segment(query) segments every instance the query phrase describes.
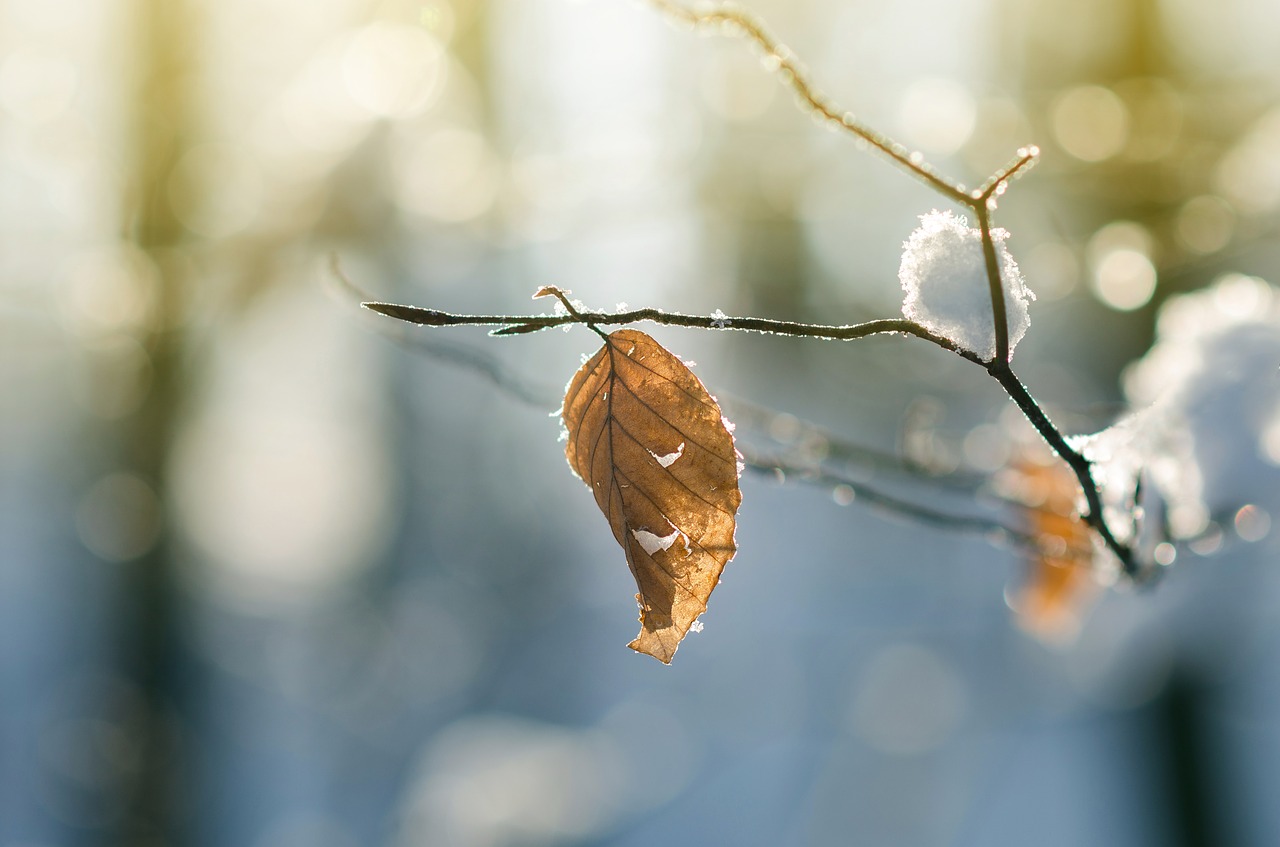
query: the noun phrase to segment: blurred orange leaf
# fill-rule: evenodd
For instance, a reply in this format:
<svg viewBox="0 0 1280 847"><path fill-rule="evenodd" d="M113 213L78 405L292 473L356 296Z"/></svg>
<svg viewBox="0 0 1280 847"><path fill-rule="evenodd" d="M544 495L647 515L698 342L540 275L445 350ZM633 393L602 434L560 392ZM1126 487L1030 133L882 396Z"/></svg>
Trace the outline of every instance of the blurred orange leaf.
<svg viewBox="0 0 1280 847"><path fill-rule="evenodd" d="M1015 498L1021 502L1029 529L1039 549L1030 557L1022 583L1009 593L1009 602L1021 627L1045 641L1065 642L1073 640L1078 633L1083 617L1095 601L1099 588L1094 568L1095 549L1090 529L1079 516L1077 505L1079 485L1070 469L1059 460L1047 458L1044 462L1023 456L1012 464Z"/></svg>
<svg viewBox="0 0 1280 847"><path fill-rule="evenodd" d="M726 563L735 555L736 512L740 503L738 453L719 406L685 364L642 331L623 329L608 335L604 346L577 372L568 387L562 413L568 436L566 454L571 468L589 486L622 548L637 585L642 630L629 647L669 664L685 634L701 615Z"/></svg>

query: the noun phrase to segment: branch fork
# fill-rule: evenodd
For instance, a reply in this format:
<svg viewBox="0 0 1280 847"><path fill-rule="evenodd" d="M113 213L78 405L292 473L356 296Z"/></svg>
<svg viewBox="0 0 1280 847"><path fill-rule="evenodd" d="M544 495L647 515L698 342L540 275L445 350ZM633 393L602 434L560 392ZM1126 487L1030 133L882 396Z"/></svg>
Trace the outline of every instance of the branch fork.
<svg viewBox="0 0 1280 847"><path fill-rule="evenodd" d="M671 0L649 0L650 4L677 21L741 36L759 48L766 60L766 69L777 75L817 119L865 143L899 169L922 181L954 204L972 211L980 229L992 308L996 353L990 361L908 319L883 319L842 326L809 324L749 317L687 315L648 308L611 312L583 310L560 288L545 286L534 297L554 296L565 308L564 315L465 315L377 301L363 302L365 309L422 326L493 326L492 336L525 335L558 326L582 324L603 337L602 327L647 321L668 326L752 332L847 341L887 334L915 336L982 366L1025 415L1042 438L1072 470L1082 490L1087 508L1080 517L1119 561L1124 574L1135 580L1144 574L1131 547L1118 539L1104 520L1100 491L1091 473L1091 462L1071 445L1011 369L1007 312L991 217L1009 184L1034 166L1041 152L1034 145L1019 149L1009 163L991 175L978 189L968 191L959 183L937 172L922 156L869 127L816 90L792 52L753 15L729 5L692 9Z"/></svg>

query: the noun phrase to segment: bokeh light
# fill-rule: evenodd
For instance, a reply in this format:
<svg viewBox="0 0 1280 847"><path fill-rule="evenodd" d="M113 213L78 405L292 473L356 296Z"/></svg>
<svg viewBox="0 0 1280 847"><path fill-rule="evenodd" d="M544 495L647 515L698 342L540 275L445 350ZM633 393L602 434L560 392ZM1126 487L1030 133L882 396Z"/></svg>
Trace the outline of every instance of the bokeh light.
<svg viewBox="0 0 1280 847"><path fill-rule="evenodd" d="M1087 162L1102 161L1118 154L1123 148L1128 138L1129 126L1129 115L1124 103L1112 90L1098 86L1084 86L1064 92L1052 106L1052 123L1055 140L1070 155Z"/></svg>
<svg viewBox="0 0 1280 847"><path fill-rule="evenodd" d="M1151 257L1152 240L1148 232L1138 223L1122 221L1110 224L1093 235L1087 248L1092 272L1091 284L1094 292L1107 306L1120 311L1131 311L1147 304L1155 292L1157 281L1157 271Z"/></svg>
<svg viewBox="0 0 1280 847"><path fill-rule="evenodd" d="M974 129L976 118L976 107L973 97L964 86L953 80L945 79L925 79L913 83L903 94L900 107L900 122L903 128L904 139L907 144L920 147L926 153L945 156L955 152L968 141Z"/></svg>

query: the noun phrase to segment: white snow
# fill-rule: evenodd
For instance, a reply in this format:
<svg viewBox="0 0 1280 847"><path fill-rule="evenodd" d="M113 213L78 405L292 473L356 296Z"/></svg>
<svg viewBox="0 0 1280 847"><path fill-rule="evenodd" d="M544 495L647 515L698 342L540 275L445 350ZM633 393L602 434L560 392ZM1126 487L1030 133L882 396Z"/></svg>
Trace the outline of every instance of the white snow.
<svg viewBox="0 0 1280 847"><path fill-rule="evenodd" d="M632 529L632 535L650 557L660 550L666 552L683 534L675 528L668 536L660 537L650 531Z"/></svg>
<svg viewBox="0 0 1280 847"><path fill-rule="evenodd" d="M1160 309L1155 346L1125 371L1124 392L1134 406L1152 406L1146 418L1153 423L1145 451L1156 483L1170 506L1169 524L1174 536L1188 536L1204 529L1208 519L1251 503L1270 514L1280 514L1280 464L1270 443L1280 419L1280 292L1260 279L1232 273L1204 290L1172 298Z"/></svg>
<svg viewBox="0 0 1280 847"><path fill-rule="evenodd" d="M659 455L650 450L650 454L661 467L668 468L678 460L682 456L686 446L684 442L681 442L677 449L673 452L665 455Z"/></svg>
<svg viewBox="0 0 1280 847"><path fill-rule="evenodd" d="M689 627L689 631L693 633L701 633L704 629L704 624L699 620L694 620Z"/></svg>
<svg viewBox="0 0 1280 847"><path fill-rule="evenodd" d="M980 230L969 227L967 219L947 211L935 210L921 217L921 224L905 243L898 276L905 294L902 310L905 317L987 360L993 359L996 351L993 311ZM1005 246L1009 232L994 228L993 233L1004 288L1010 356L1030 324L1028 306L1034 295L1027 287L1017 265Z"/></svg>
<svg viewBox="0 0 1280 847"><path fill-rule="evenodd" d="M1202 530L1208 519L1201 497L1202 482L1189 439L1176 420L1157 407L1148 407L1091 436L1070 439L1074 447L1093 463L1092 474L1102 499L1104 519L1119 541L1137 544L1141 554L1150 558L1168 530L1176 536L1190 536Z"/></svg>

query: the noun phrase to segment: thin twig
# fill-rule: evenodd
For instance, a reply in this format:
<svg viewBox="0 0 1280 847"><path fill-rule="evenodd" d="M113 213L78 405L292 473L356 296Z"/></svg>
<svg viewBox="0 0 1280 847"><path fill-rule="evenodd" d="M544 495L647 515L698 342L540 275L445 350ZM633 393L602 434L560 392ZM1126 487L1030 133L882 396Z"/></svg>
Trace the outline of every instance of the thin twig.
<svg viewBox="0 0 1280 847"><path fill-rule="evenodd" d="M772 36L758 19L726 4L707 11L693 11L672 0L648 0L653 5L675 17L697 25L726 25L757 44L766 53L767 60L816 116L865 141L904 170L920 178L948 199L974 210L979 222L992 304L996 355L989 363L933 335L900 328L863 330L888 322L877 322L839 329L858 333L853 335L831 335L813 331L781 333L828 337L859 337L884 331L910 332L983 365L996 378L1053 449L1074 470L1086 497L1089 512L1082 516L1120 560L1126 574L1134 578L1138 571L1131 548L1119 542L1106 524L1102 514L1100 494L1090 472L1089 462L1069 445L1010 368L1007 312L997 252L991 225L991 213L995 198L1005 190L1009 181L1036 163L1040 151L1033 146L1019 150L1015 161L989 178L979 190L967 194L953 181L938 174L916 154L908 154L902 145L863 125L817 92L789 50ZM780 331L769 327L760 331Z"/></svg>
<svg viewBox="0 0 1280 847"><path fill-rule="evenodd" d="M920 324L904 319L880 319L852 325L832 326L757 318L689 315L647 308L618 312L582 311L558 315L462 315L411 306L379 302L366 302L361 305L372 311L407 322L427 326L501 326L492 335L526 334L558 326L583 325L590 327L622 325L645 321L671 326L717 330L731 330L830 340L854 340L882 334L895 334L915 336L979 364L986 364L979 356L932 332Z"/></svg>
<svg viewBox="0 0 1280 847"><path fill-rule="evenodd" d="M989 177L982 187L974 191L971 196L975 206L980 203L984 207L988 207L988 201L992 198L1003 194L1009 182L1023 174L1032 167L1039 159L1040 151L1038 147L1033 145L1017 150L1014 160L1004 168Z"/></svg>
<svg viewBox="0 0 1280 847"><path fill-rule="evenodd" d="M1103 518L1100 494L1090 472L1090 463L1069 445L1061 431L1054 425L1009 366L1006 356L988 362L909 320L885 319L847 326L827 326L754 318L704 317L644 309L616 313L584 311L575 306L571 313L560 315L519 316L507 315L461 315L409 306L377 302L364 302L364 308L411 323L427 326L502 326L494 335L525 334L557 326L584 325L599 333L599 326L628 324L646 320L664 325L718 330L728 329L822 339L853 340L879 334L906 334L916 336L983 366L1001 385L1053 450L1071 467L1082 487L1089 510L1081 518L1095 530L1120 561L1126 574L1134 578L1139 573L1132 550L1115 537ZM992 301L1003 306L1003 298Z"/></svg>
<svg viewBox="0 0 1280 847"><path fill-rule="evenodd" d="M1126 574L1135 578L1139 571L1131 548L1117 540L1103 518L1101 497L1086 457L1073 449L1010 368L1007 309L991 219L995 199L1006 190L1008 182L1036 163L1040 151L1033 147L1021 149L1012 163L991 176L978 190L969 193L900 144L856 120L816 90L791 51L769 33L761 21L744 11L725 5L705 11L691 10L672 0L648 0L654 6L679 19L700 26L717 25L747 38L764 51L767 64L819 119L863 141L912 176L918 177L951 201L973 210L978 218L992 304L996 354L990 362L910 320L886 319L845 326L827 326L754 318L700 317L647 309L611 313L582 311L556 288L539 292L559 297L568 314L528 316L461 315L389 303L369 302L362 304L373 311L411 323L430 326L480 325L499 326L494 335L526 334L557 326L581 324L602 335L600 327L646 321L667 325L719 330L728 329L801 337L850 340L881 334L911 334L983 366L1000 384L1050 446L1072 468L1082 488L1089 509L1082 517L1119 559Z"/></svg>
<svg viewBox="0 0 1280 847"><path fill-rule="evenodd" d="M1042 437L1062 460L1066 462L1076 476L1086 501L1087 510L1080 518L1099 535L1107 547L1117 557L1126 576L1136 579L1141 575L1131 547L1119 541L1105 521L1100 492L1092 475L1090 461L1068 443L1060 430L1056 427L1006 362L997 359L988 365L988 371L1000 384Z"/></svg>
<svg viewBox="0 0 1280 847"><path fill-rule="evenodd" d="M584 324L608 344L608 336L594 323L584 318L576 303L569 297L568 293L554 286L544 286L535 293L534 299L550 296L555 297L561 304L569 315Z"/></svg>
<svg viewBox="0 0 1280 847"><path fill-rule="evenodd" d="M791 50L774 37L759 19L745 11L726 4L704 11L691 9L671 0L648 0L652 5L675 18L697 26L727 28L755 43L765 54L766 67L781 77L784 83L807 105L811 112L830 125L863 141L904 170L922 180L955 202L965 205L972 205L972 197L959 185L938 173L917 154L909 152L905 146L861 123L854 116L817 91Z"/></svg>
<svg viewBox="0 0 1280 847"><path fill-rule="evenodd" d="M780 470L808 483L832 486L847 485L856 499L886 511L942 529L969 535L980 535L990 541L1005 539L1023 548L1034 549L1037 542L1026 533L991 519L945 512L887 494L837 471L798 465L784 456L759 453L737 441L746 466L761 473L771 473ZM416 351L485 376L500 390L518 401L536 407L546 408L554 403L554 392L549 389L531 388L496 358L474 348L425 341L402 333L388 333L390 337ZM911 462L854 445L842 444L842 448L862 459L870 457L875 464L889 463L904 471L933 479L933 475ZM731 415L735 407L749 407L752 414L763 415L769 412L757 406L728 400ZM343 276L342 281L353 291L360 291ZM820 431L814 425L799 420L801 426ZM334 271L341 274L335 260Z"/></svg>
<svg viewBox="0 0 1280 847"><path fill-rule="evenodd" d="M991 226L990 209L984 204L973 208L978 218L992 307L995 342L995 355L993 361L1007 364L1010 357L1007 312L1003 282Z"/></svg>
<svg viewBox="0 0 1280 847"><path fill-rule="evenodd" d="M1040 151L1034 146L1019 149L1013 163L990 177L981 188L969 193L959 183L941 174L917 152L909 152L904 145L858 121L852 113L843 109L818 91L791 50L770 33L764 23L751 13L726 3L704 10L692 9L672 0L647 0L650 4L674 18L696 26L726 29L751 41L764 53L766 68L781 77L784 83L800 98L811 113L830 125L863 141L905 171L918 178L955 203L974 209L985 205L992 196L1001 192L1008 181L1035 164Z"/></svg>

